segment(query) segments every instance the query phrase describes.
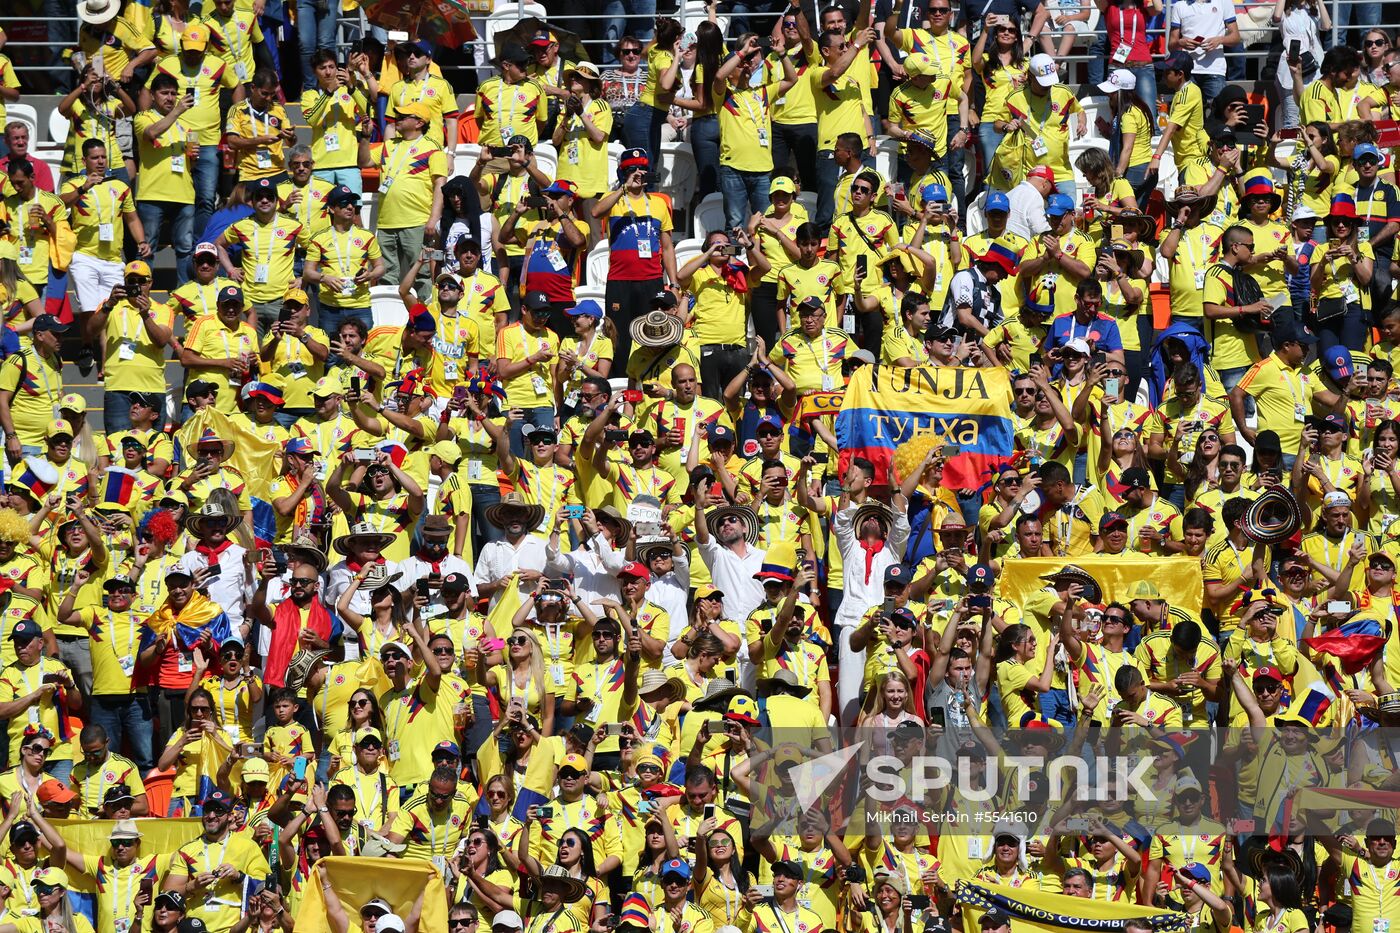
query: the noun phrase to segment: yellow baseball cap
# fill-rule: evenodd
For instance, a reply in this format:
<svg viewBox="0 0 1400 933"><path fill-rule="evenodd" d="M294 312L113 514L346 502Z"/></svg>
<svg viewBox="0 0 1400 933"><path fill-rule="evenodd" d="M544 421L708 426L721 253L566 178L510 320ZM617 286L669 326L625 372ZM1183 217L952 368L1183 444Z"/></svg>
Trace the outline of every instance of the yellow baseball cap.
<svg viewBox="0 0 1400 933"><path fill-rule="evenodd" d="M200 23L189 23L179 37L179 42L182 50L201 51L207 49L210 39L210 33L208 27Z"/></svg>
<svg viewBox="0 0 1400 933"><path fill-rule="evenodd" d="M284 306L288 304L295 303L304 306L309 306L309 300L307 294L303 289L298 288L294 288L287 291L283 299Z"/></svg>
<svg viewBox="0 0 1400 933"><path fill-rule="evenodd" d="M245 783L251 780L260 780L266 783L270 777L270 770L266 761L259 758L252 758L244 761L242 772L242 778Z"/></svg>
<svg viewBox="0 0 1400 933"><path fill-rule="evenodd" d="M60 436L64 436L73 437L74 433L73 429L70 423L65 420L59 419L50 422L45 431L45 438L51 439Z"/></svg>
<svg viewBox="0 0 1400 933"><path fill-rule="evenodd" d="M126 264L124 268L124 275L140 275L148 278L151 277L151 270L149 266L146 262L139 260L135 260Z"/></svg>
<svg viewBox="0 0 1400 933"><path fill-rule="evenodd" d="M785 193L796 196L796 188L792 178L785 176L779 176L772 179L769 186L769 196L779 193Z"/></svg>
<svg viewBox="0 0 1400 933"><path fill-rule="evenodd" d="M433 112L428 106L416 101L398 104L395 109L398 117L406 116L414 116L423 121L427 125L433 123Z"/></svg>

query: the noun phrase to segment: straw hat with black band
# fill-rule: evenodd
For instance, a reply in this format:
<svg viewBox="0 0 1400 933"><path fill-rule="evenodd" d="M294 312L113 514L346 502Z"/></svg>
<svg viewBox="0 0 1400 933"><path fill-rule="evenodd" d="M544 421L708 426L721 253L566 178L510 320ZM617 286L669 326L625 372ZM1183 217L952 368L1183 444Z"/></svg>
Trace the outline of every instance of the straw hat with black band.
<svg viewBox="0 0 1400 933"><path fill-rule="evenodd" d="M555 890L563 903L575 903L583 897L587 890L585 882L570 875L567 869L560 865L552 865L545 869L540 878L539 883L542 890Z"/></svg>
<svg viewBox="0 0 1400 933"><path fill-rule="evenodd" d="M729 702L735 696L752 696L749 692L724 678L714 678L707 682L703 696L692 704L692 710L723 713L727 710Z"/></svg>
<svg viewBox="0 0 1400 933"><path fill-rule="evenodd" d="M606 523L615 527L614 545L620 549L632 538L633 524L621 514L614 506L607 505L594 510L594 519L600 523Z"/></svg>
<svg viewBox="0 0 1400 933"><path fill-rule="evenodd" d="M391 533L380 531L368 522L360 522L350 527L348 533L335 539L333 549L343 556L349 557L352 545L358 545L359 549L377 550L382 551L394 543L396 537Z"/></svg>
<svg viewBox="0 0 1400 933"><path fill-rule="evenodd" d="M855 534L859 536L862 528L867 520L874 518L880 523L883 535L888 538L892 527L893 515L888 506L878 502L867 502L856 509L852 525Z"/></svg>
<svg viewBox="0 0 1400 933"><path fill-rule="evenodd" d="M663 310L657 309L648 312L644 315L632 321L629 330L634 342L641 346L654 349L670 347L680 343L684 332L683 324L679 319Z"/></svg>
<svg viewBox="0 0 1400 933"><path fill-rule="evenodd" d="M488 522L498 528L505 530L508 525L518 521L523 524L527 532L537 528L546 516L546 510L540 505L526 503L518 493L512 493L500 502L488 507L485 511L485 517Z"/></svg>
<svg viewBox="0 0 1400 933"><path fill-rule="evenodd" d="M1097 580L1085 570L1073 564L1067 564L1061 567L1041 575L1040 578L1055 585L1077 583L1084 589L1080 597L1085 601L1091 603L1102 603L1102 589Z"/></svg>
<svg viewBox="0 0 1400 933"><path fill-rule="evenodd" d="M203 537L216 531L227 533L233 530L242 520L241 516L229 514L213 503L208 503L195 512L187 514L185 521L186 529L195 537Z"/></svg>
<svg viewBox="0 0 1400 933"><path fill-rule="evenodd" d="M727 504L710 509L705 513L707 522L712 534L724 518L730 515L736 515L745 528L745 537L749 545L756 545L759 539L759 525L757 517L753 510L746 506Z"/></svg>

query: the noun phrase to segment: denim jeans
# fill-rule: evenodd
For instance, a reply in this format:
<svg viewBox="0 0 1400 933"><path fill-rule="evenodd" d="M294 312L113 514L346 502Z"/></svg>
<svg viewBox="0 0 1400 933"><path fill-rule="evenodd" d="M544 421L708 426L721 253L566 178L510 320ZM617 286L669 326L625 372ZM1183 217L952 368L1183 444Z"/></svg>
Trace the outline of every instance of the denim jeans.
<svg viewBox="0 0 1400 933"><path fill-rule="evenodd" d="M950 197L962 212L964 207L965 191L965 165L966 153L964 149L954 149L950 143L960 127L960 118L956 113L947 117L947 139L949 144L944 153L934 164L947 175L951 183Z"/></svg>
<svg viewBox="0 0 1400 933"><path fill-rule="evenodd" d="M1306 321L1318 337L1319 346L1323 348L1338 345L1344 346L1355 353L1364 350L1368 327L1365 313L1359 303L1350 303L1344 313L1322 321L1317 321L1312 314L1307 315L1311 320Z"/></svg>
<svg viewBox="0 0 1400 933"><path fill-rule="evenodd" d="M125 391L109 391L104 392L103 411L103 430L108 434L115 432L128 430L131 426L130 411L130 399Z"/></svg>
<svg viewBox="0 0 1400 933"><path fill-rule="evenodd" d="M175 250L177 263L177 281L182 284L190 279L190 261L194 247L193 236L195 205L156 201L137 201L137 213L153 252L158 250L161 243L162 233Z"/></svg>
<svg viewBox="0 0 1400 933"><path fill-rule="evenodd" d="M306 408L283 408L275 412L274 416L274 420L282 427L290 429L298 420L304 417L311 417L314 413L314 409Z"/></svg>
<svg viewBox="0 0 1400 933"><path fill-rule="evenodd" d="M1333 22L1336 44L1348 44L1355 48L1360 48L1362 37L1367 30L1380 26L1381 5L1378 1L1352 4L1342 3L1336 10L1336 14ZM1354 21L1355 25L1351 31L1356 33L1355 40L1350 40L1347 34L1347 27Z"/></svg>
<svg viewBox="0 0 1400 933"><path fill-rule="evenodd" d="M510 446L513 455L522 459L528 456L528 449L524 442L523 428L527 425L554 428L554 420L555 414L553 406L539 406L522 409L523 416L520 421L512 422L510 432Z"/></svg>
<svg viewBox="0 0 1400 933"><path fill-rule="evenodd" d="M978 125L978 138L982 159L982 164L984 172L990 165L996 151L1004 138L1006 134L996 131L994 120L985 120Z"/></svg>
<svg viewBox="0 0 1400 933"><path fill-rule="evenodd" d="M282 37L282 28L286 21L286 17L283 0L266 0L263 13L258 21L265 38L264 48L272 61L272 70L280 75L282 71L280 60L280 41Z"/></svg>
<svg viewBox="0 0 1400 933"><path fill-rule="evenodd" d="M61 783L68 784L73 765L73 760L55 761L50 760L45 766L45 772Z"/></svg>
<svg viewBox="0 0 1400 933"><path fill-rule="evenodd" d="M40 55L48 59L49 77L57 94L64 95L73 88L76 73L65 59L63 50L78 43L78 23L74 18L74 5L66 0L42 0L42 15L45 19L48 49Z"/></svg>
<svg viewBox="0 0 1400 933"><path fill-rule="evenodd" d="M350 167L335 169L315 169L312 175L335 185L345 185L357 194L363 194L363 179L359 169Z"/></svg>
<svg viewBox="0 0 1400 933"><path fill-rule="evenodd" d="M661 128L666 119L666 112L637 101L628 111L624 119L622 131L623 144L625 148L643 148L652 153L660 153Z"/></svg>
<svg viewBox="0 0 1400 933"><path fill-rule="evenodd" d="M718 119L717 115L711 114L693 120L690 127L690 139L698 174L698 197L702 199L707 195L720 190L719 173L720 139Z"/></svg>
<svg viewBox="0 0 1400 933"><path fill-rule="evenodd" d="M1223 75L1192 74L1191 78L1199 87L1202 93L1204 109L1209 110L1212 101L1222 92L1227 78Z"/></svg>
<svg viewBox="0 0 1400 933"><path fill-rule="evenodd" d="M769 206L768 195L770 180L770 173L741 171L721 164L719 171L720 188L723 193L726 225L730 229L746 225L748 220L756 212L763 213Z"/></svg>
<svg viewBox="0 0 1400 933"><path fill-rule="evenodd" d="M608 0L601 11L605 19L602 65L617 65L616 46L623 35L631 35L645 45L652 35L657 6L656 0Z"/></svg>
<svg viewBox="0 0 1400 933"><path fill-rule="evenodd" d="M1150 64L1130 65L1127 69L1137 78L1136 93L1148 106L1152 114L1156 115L1157 95L1158 91L1155 67Z"/></svg>
<svg viewBox="0 0 1400 933"><path fill-rule="evenodd" d="M296 7L299 48L302 72L303 90L311 90L317 83L311 64L312 53L321 49L335 49L337 19L340 3L336 0L325 0L325 12L319 11L313 0L297 0Z"/></svg>
<svg viewBox="0 0 1400 933"><path fill-rule="evenodd" d="M202 145L193 168L193 178L195 190L195 206L193 218L193 236L202 236L216 206L218 181L221 164L220 152L217 145Z"/></svg>
<svg viewBox="0 0 1400 933"><path fill-rule="evenodd" d="M486 509L501 501L499 486L494 481L490 483L470 483L468 487L471 494L471 529L474 555L478 560L486 543L497 540L504 540L504 531L484 519Z"/></svg>
<svg viewBox="0 0 1400 933"><path fill-rule="evenodd" d="M99 695L91 698L90 722L103 727L114 751L121 752L125 738L130 757L143 774L154 766L153 747L154 715L149 696L145 692L132 695Z"/></svg>
<svg viewBox="0 0 1400 933"><path fill-rule="evenodd" d="M1069 701L1067 689L1052 689L1039 694L1039 704L1042 715L1046 718L1055 720L1061 723L1066 730L1072 729L1077 720L1074 708ZM1018 728L1020 723L1009 723L1009 728Z"/></svg>
<svg viewBox="0 0 1400 933"><path fill-rule="evenodd" d="M1105 81L1108 72L1107 59L1107 33L1096 31L1095 36L1088 49L1087 75L1089 84L1095 87Z"/></svg>
<svg viewBox="0 0 1400 933"><path fill-rule="evenodd" d="M775 172L794 167L804 190L818 190L817 155L817 123L783 124L774 122L772 126L773 134L773 153Z"/></svg>
<svg viewBox="0 0 1400 933"><path fill-rule="evenodd" d="M1217 370L1223 390L1228 394L1237 386L1251 367L1247 366ZM1246 394L1244 401L1247 414L1251 416L1255 415L1255 401L1253 397Z"/></svg>

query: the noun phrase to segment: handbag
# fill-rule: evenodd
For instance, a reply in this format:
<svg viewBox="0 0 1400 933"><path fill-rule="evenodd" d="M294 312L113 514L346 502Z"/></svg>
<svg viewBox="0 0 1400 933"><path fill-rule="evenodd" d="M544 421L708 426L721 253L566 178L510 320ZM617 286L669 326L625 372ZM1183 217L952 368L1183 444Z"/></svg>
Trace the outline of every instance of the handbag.
<svg viewBox="0 0 1400 933"><path fill-rule="evenodd" d="M1341 297L1320 299L1315 303L1314 313L1316 320L1320 322L1344 315L1348 306L1345 298Z"/></svg>

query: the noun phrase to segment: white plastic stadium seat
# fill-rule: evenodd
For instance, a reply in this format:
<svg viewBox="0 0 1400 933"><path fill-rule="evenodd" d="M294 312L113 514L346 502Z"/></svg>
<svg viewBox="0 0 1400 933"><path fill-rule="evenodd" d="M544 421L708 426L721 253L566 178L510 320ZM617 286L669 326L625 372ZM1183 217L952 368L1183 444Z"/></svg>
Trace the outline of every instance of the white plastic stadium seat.
<svg viewBox="0 0 1400 933"><path fill-rule="evenodd" d="M408 318L407 308L398 293L396 285L376 285L371 288L371 305L372 317L375 327L401 325L407 322Z"/></svg>
<svg viewBox="0 0 1400 933"><path fill-rule="evenodd" d="M706 196L699 204L695 211L693 228L696 237L703 240L706 234L715 230L723 230L725 226L723 195L717 192Z"/></svg>
<svg viewBox="0 0 1400 933"><path fill-rule="evenodd" d="M818 193L813 190L803 190L798 193L797 198L798 203L806 210L808 218L813 219L816 213L818 200Z"/></svg>
<svg viewBox="0 0 1400 933"><path fill-rule="evenodd" d="M542 20L547 19L547 11L542 4L530 2L510 2L510 0L499 0L494 11L486 19L485 40L487 44L489 56L494 57L495 53L494 37L498 33L509 29L526 17L535 17Z"/></svg>
<svg viewBox="0 0 1400 933"><path fill-rule="evenodd" d="M56 107L49 113L49 133L51 142L56 146L62 147L67 140L71 125L70 121L61 114Z"/></svg>
<svg viewBox="0 0 1400 933"><path fill-rule="evenodd" d="M1103 134L1099 130L1097 126L1097 119L1101 118L1107 122L1111 122L1111 114L1106 95L1096 94L1085 98L1079 102L1086 113L1088 138L1103 138Z"/></svg>
<svg viewBox="0 0 1400 933"><path fill-rule="evenodd" d="M18 122L24 123L28 126L31 143L31 150L37 148L39 142L38 131L39 123L36 108L31 105L19 103L9 103L6 108L5 123Z"/></svg>
<svg viewBox="0 0 1400 933"><path fill-rule="evenodd" d="M687 210L695 195L698 184L698 176L692 147L688 142L672 142L662 143L662 151L658 176L658 183L661 190L671 194L673 211Z"/></svg>
<svg viewBox="0 0 1400 933"><path fill-rule="evenodd" d="M591 285L579 286L574 289L574 297L575 303L581 302L587 299L592 299L597 301L604 308L605 314L607 311L605 300L606 289L604 285L600 284L596 285Z"/></svg>
<svg viewBox="0 0 1400 933"><path fill-rule="evenodd" d="M30 156L43 162L49 167L55 179L62 177L64 173L62 169L64 153L63 149L48 147L40 149L31 148Z"/></svg>
<svg viewBox="0 0 1400 933"><path fill-rule="evenodd" d="M618 168L624 148L623 144L618 141L611 141L608 146L608 174L607 176L610 181L616 179Z"/></svg>
<svg viewBox="0 0 1400 933"><path fill-rule="evenodd" d="M595 285L602 285L607 279L609 269L610 255L609 241L602 239L589 251L586 261L586 269L587 283Z"/></svg>
<svg viewBox="0 0 1400 933"><path fill-rule="evenodd" d="M542 142L534 146L533 153L540 171L550 178L556 177L558 161L558 154L552 143Z"/></svg>
<svg viewBox="0 0 1400 933"><path fill-rule="evenodd" d="M688 261L701 253L703 248L703 240L695 238L689 238L674 243L673 248L676 265L678 269Z"/></svg>
<svg viewBox="0 0 1400 933"><path fill-rule="evenodd" d="M694 33L699 24L706 21L707 17L706 4L701 0L686 0L680 12L680 20L685 31L690 33ZM728 36L729 20L729 15L716 14L716 23L722 35Z"/></svg>
<svg viewBox="0 0 1400 933"><path fill-rule="evenodd" d="M875 169L886 182L897 178L897 173L899 150L899 143L891 137L880 135L876 137L877 147L875 158Z"/></svg>
<svg viewBox="0 0 1400 933"><path fill-rule="evenodd" d="M986 228L986 221L984 209L987 191L983 190L966 205L966 236L973 236Z"/></svg>
<svg viewBox="0 0 1400 933"><path fill-rule="evenodd" d="M479 160L481 152L481 146L477 144L461 143L454 149L452 177L469 175Z"/></svg>

